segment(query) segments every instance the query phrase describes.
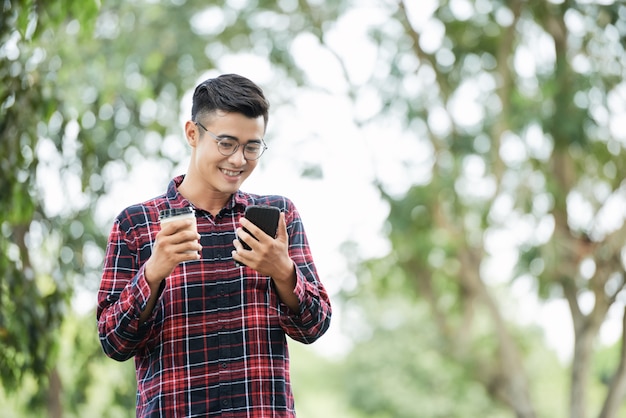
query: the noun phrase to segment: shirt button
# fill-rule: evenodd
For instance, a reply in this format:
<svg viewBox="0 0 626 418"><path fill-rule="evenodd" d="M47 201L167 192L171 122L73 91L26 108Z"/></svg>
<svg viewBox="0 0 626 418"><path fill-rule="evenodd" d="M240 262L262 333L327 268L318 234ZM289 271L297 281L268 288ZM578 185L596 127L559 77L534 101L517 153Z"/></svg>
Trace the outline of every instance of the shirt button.
<svg viewBox="0 0 626 418"><path fill-rule="evenodd" d="M221 365L223 369L226 369L228 366L226 362L223 362Z"/></svg>
<svg viewBox="0 0 626 418"><path fill-rule="evenodd" d="M228 406L229 402L228 400L223 400L222 403L223 406Z"/></svg>

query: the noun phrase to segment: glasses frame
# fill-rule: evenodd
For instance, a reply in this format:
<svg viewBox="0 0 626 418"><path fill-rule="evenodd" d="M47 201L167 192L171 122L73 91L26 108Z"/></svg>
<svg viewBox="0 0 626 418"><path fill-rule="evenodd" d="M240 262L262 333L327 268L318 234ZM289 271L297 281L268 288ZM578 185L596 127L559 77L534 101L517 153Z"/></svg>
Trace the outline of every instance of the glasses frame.
<svg viewBox="0 0 626 418"><path fill-rule="evenodd" d="M241 146L241 145L236 139L232 138L225 138L217 135L210 131L198 121L194 121L195 124L200 127L206 132L214 139L218 142L218 150L222 155L227 156L231 156L235 154ZM222 149L219 147L219 143L224 140L233 140L238 143L234 148L230 154L224 153ZM250 158L246 156L246 148L250 143L246 143L243 147L243 155L246 160L252 160L250 161L258 160L264 153L268 148L263 138L261 138L260 143L262 146L260 154L255 158Z"/></svg>

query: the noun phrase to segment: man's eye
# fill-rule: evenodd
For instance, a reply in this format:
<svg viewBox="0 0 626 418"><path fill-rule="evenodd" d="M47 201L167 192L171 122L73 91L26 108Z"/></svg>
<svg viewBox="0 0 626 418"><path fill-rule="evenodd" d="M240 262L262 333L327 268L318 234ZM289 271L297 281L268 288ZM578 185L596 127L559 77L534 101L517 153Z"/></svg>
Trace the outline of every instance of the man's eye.
<svg viewBox="0 0 626 418"><path fill-rule="evenodd" d="M219 143L219 144L223 149L227 149L229 150L235 147L236 145L236 143L234 141L230 140L221 140Z"/></svg>
<svg viewBox="0 0 626 418"><path fill-rule="evenodd" d="M261 148L261 145L256 143L250 143L246 145L246 149L250 152L255 153L259 152Z"/></svg>

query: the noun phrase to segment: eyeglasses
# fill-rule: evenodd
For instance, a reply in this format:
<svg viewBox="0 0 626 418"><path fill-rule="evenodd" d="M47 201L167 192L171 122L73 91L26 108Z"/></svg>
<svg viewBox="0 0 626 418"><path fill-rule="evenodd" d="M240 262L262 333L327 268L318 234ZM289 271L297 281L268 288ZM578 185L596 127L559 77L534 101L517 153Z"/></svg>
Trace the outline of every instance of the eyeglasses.
<svg viewBox="0 0 626 418"><path fill-rule="evenodd" d="M207 129L199 122L195 121L194 123L205 131L217 141L218 152L225 156L230 156L236 153L241 144L237 140L232 138L219 136L211 132ZM243 155L246 160L254 160L259 159L266 149L268 148L262 138L260 141L252 141L245 144L243 148Z"/></svg>

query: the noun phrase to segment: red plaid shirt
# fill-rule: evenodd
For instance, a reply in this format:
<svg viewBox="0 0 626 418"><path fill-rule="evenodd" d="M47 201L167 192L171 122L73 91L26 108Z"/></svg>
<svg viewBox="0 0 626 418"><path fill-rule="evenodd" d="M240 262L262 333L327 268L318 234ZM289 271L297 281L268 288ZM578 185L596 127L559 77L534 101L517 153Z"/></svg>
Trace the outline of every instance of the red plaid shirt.
<svg viewBox="0 0 626 418"><path fill-rule="evenodd" d="M288 349L285 335L304 343L313 343L329 328L331 308L328 296L318 277L298 211L288 199L278 196L260 196L237 192L223 210L215 217L196 207L197 226L203 248L201 260L181 263L163 283L161 293L149 320L140 325L139 318L151 292L144 276L144 266L151 253L159 227L158 214L161 209L191 206L190 202L179 194L177 188L182 180L182 175L171 182L165 195L125 209L116 219L109 238L98 297L97 317L100 340L105 353L120 362L135 357L137 381L137 417L292 417L296 415L290 382ZM296 266L297 280L295 292L300 302L299 312L294 312L280 301L270 278L247 267L237 267L231 255L235 233L246 206L252 204L269 204L280 208L286 215L290 255Z"/></svg>

